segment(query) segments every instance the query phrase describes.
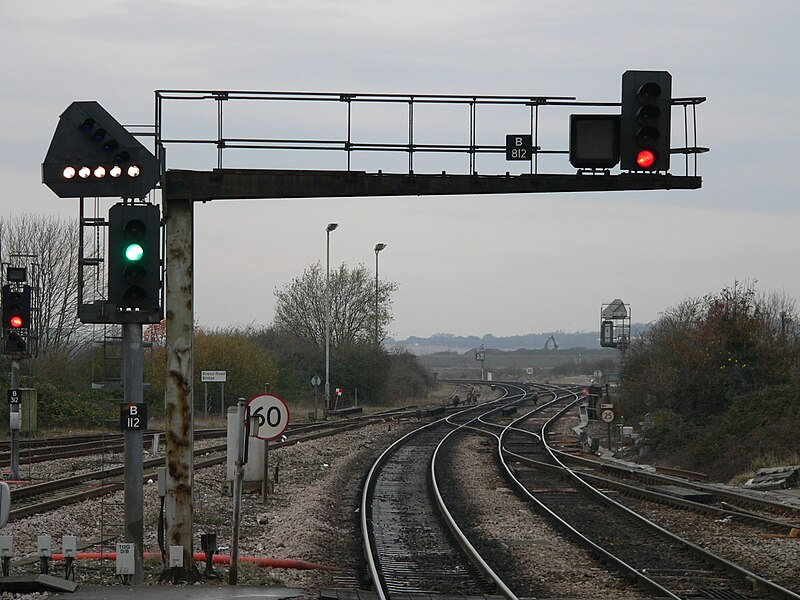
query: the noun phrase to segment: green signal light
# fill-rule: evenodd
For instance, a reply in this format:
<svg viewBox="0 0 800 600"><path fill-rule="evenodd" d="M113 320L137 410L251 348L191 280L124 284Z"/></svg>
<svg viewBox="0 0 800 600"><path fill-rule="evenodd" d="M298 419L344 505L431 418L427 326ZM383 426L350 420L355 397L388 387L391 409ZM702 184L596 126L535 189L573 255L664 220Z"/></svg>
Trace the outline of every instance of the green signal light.
<svg viewBox="0 0 800 600"><path fill-rule="evenodd" d="M143 248L140 244L136 243L130 243L125 249L124 253L125 257L128 261L135 262L141 260L143 256L144 252Z"/></svg>

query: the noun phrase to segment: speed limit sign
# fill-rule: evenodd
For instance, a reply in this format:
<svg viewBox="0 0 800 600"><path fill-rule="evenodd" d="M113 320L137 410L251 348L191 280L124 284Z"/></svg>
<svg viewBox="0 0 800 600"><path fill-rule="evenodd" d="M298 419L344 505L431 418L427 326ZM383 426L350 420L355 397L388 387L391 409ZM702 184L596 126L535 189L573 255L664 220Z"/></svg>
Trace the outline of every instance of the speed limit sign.
<svg viewBox="0 0 800 600"><path fill-rule="evenodd" d="M263 440L273 440L282 435L288 426L290 417L288 406L284 400L272 394L263 394L253 397L248 401L248 405L250 412L250 416L258 419L258 433L256 437Z"/></svg>
<svg viewBox="0 0 800 600"><path fill-rule="evenodd" d="M601 420L606 423L611 423L615 420L615 415L613 409L603 409L600 414Z"/></svg>

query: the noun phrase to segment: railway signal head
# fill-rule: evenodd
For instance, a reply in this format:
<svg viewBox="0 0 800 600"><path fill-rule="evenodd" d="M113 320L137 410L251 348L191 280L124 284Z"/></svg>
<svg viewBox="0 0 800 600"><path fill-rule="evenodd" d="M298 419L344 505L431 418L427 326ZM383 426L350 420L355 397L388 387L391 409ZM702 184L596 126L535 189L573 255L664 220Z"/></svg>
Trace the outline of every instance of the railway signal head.
<svg viewBox="0 0 800 600"><path fill-rule="evenodd" d="M613 348L617 346L616 342L614 340L614 324L612 320L608 319L604 319L601 324L601 347L611 347Z"/></svg>
<svg viewBox="0 0 800 600"><path fill-rule="evenodd" d="M42 166L43 182L61 198L78 197L108 197L141 198L154 188L160 177L159 164L154 155L95 101L72 103L61 116L53 138Z"/></svg>
<svg viewBox="0 0 800 600"><path fill-rule="evenodd" d="M126 204L120 203L111 207L109 214L108 302L115 307L116 322L159 322L161 315L160 211L154 204Z"/></svg>
<svg viewBox="0 0 800 600"><path fill-rule="evenodd" d="M619 162L620 152L620 115L572 114L570 118L570 135L569 158L571 164L577 168L605 169L613 167Z"/></svg>
<svg viewBox="0 0 800 600"><path fill-rule="evenodd" d="M3 326L4 330L10 330L14 331L28 328L30 323L31 303L31 291L30 286L26 285L18 287L13 287L9 284L5 284L2 289Z"/></svg>
<svg viewBox="0 0 800 600"><path fill-rule="evenodd" d="M670 159L671 75L664 71L626 71L622 78L622 106L620 131L620 165L623 170L640 171L668 171Z"/></svg>
<svg viewBox="0 0 800 600"><path fill-rule="evenodd" d="M27 339L30 333L31 319L31 287L26 284L20 285L5 284L2 288L2 316L4 347L4 353L12 355L17 354L28 354Z"/></svg>

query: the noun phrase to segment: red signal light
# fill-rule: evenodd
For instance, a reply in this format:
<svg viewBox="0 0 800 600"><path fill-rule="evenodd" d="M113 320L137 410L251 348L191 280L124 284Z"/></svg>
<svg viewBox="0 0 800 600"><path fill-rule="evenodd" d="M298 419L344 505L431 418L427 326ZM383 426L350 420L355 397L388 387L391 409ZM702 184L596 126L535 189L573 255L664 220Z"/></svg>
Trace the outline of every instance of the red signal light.
<svg viewBox="0 0 800 600"><path fill-rule="evenodd" d="M643 150L638 153L636 161L639 166L643 168L648 168L652 167L656 160L655 154L649 150Z"/></svg>
<svg viewBox="0 0 800 600"><path fill-rule="evenodd" d="M24 324L23 318L19 315L15 315L10 318L10 323L11 327L16 329L21 328Z"/></svg>

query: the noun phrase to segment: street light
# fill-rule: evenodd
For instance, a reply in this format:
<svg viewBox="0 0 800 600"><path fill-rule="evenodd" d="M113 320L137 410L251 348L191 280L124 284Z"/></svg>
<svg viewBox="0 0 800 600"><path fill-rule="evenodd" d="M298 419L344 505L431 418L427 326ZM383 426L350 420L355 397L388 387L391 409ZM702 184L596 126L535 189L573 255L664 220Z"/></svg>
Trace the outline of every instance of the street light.
<svg viewBox="0 0 800 600"><path fill-rule="evenodd" d="M330 406L330 331L331 309L329 284L330 276L330 233L338 227L338 223L329 223L326 228L326 285L325 289L326 305L326 321L325 334L326 356L325 397L325 413L327 416Z"/></svg>
<svg viewBox="0 0 800 600"><path fill-rule="evenodd" d="M379 290L378 267L378 255L380 251L386 248L386 244L382 243L377 243L374 249L375 253L376 272L375 275L375 342L376 348L379 344Z"/></svg>

